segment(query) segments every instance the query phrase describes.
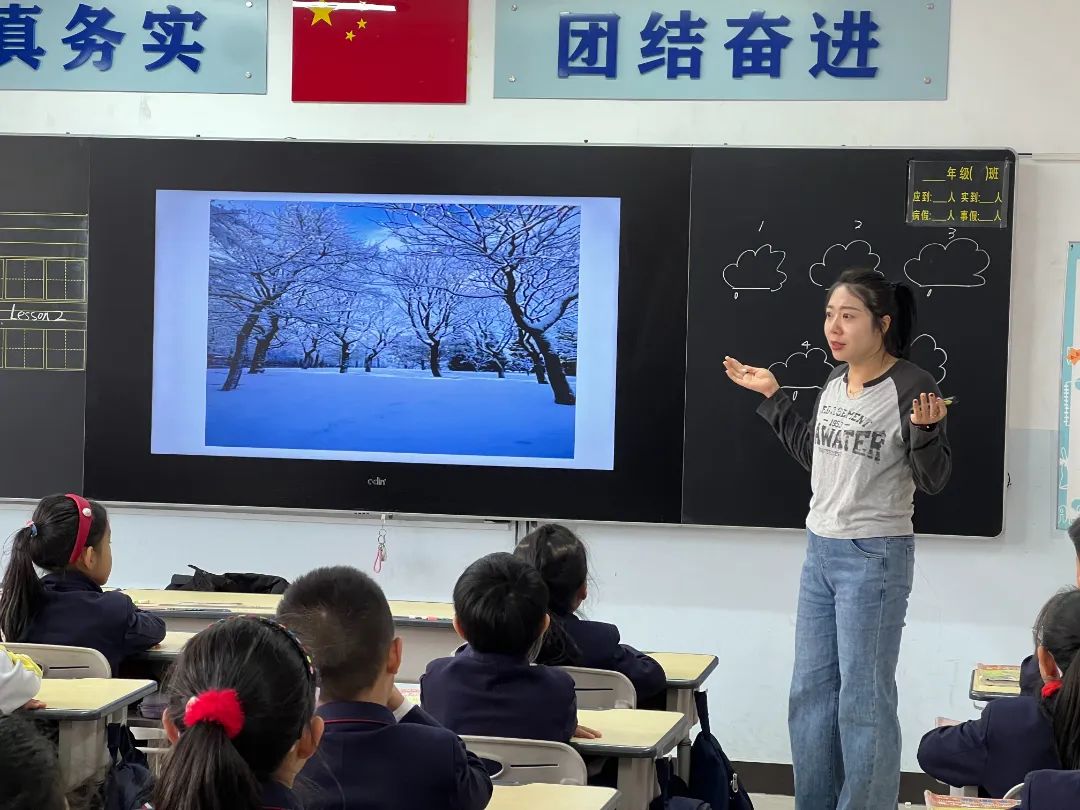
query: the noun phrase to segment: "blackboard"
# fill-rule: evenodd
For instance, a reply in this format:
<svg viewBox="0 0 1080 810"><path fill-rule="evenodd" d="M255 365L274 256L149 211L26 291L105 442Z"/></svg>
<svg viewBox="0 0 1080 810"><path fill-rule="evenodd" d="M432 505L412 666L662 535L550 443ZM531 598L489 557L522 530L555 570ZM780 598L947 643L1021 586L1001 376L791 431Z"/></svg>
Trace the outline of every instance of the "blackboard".
<svg viewBox="0 0 1080 810"><path fill-rule="evenodd" d="M919 533L996 537L1002 529L1012 226L1011 187L1005 227L972 227L962 222L908 224L910 162L943 160L959 167L981 162L1016 162L1009 150L724 149L694 151L693 174L683 495L683 522L697 524L798 528L803 527L810 497L809 476L783 449L766 423L754 413L761 396L734 386L722 372L725 353L751 365L770 366L807 417L833 362L823 336L824 292L845 268L872 266L892 281L906 281L915 288L919 311L911 359L935 375L944 393L962 399L950 414L948 429L954 457L954 472L945 492L933 497L916 496L915 527Z"/></svg>
<svg viewBox="0 0 1080 810"><path fill-rule="evenodd" d="M6 461L0 467L0 497L40 497L48 493L78 491L82 488L85 387L85 336L89 151L87 140L72 138L0 137L4 179L0 184L0 390L3 394L3 415L0 419L0 441Z"/></svg>

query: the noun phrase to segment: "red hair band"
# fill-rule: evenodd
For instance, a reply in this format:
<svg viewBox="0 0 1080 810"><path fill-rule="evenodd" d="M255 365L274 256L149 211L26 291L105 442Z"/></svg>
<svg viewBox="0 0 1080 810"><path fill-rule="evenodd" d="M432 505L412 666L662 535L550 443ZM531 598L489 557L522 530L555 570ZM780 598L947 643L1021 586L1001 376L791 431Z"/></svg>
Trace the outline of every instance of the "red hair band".
<svg viewBox="0 0 1080 810"><path fill-rule="evenodd" d="M1042 696L1044 699L1048 699L1061 690L1063 683L1061 679L1054 679L1045 683L1041 691Z"/></svg>
<svg viewBox="0 0 1080 810"><path fill-rule="evenodd" d="M229 739L235 739L242 731L245 721L245 716L236 690L232 689L209 690L191 698L185 708L184 723L189 728L199 723L210 723L219 725L224 729Z"/></svg>
<svg viewBox="0 0 1080 810"><path fill-rule="evenodd" d="M69 493L65 496L72 500L76 505L78 520L78 529L75 543L69 559L69 564L73 564L78 560L86 546L88 537L93 521L92 510L88 501L79 495Z"/></svg>

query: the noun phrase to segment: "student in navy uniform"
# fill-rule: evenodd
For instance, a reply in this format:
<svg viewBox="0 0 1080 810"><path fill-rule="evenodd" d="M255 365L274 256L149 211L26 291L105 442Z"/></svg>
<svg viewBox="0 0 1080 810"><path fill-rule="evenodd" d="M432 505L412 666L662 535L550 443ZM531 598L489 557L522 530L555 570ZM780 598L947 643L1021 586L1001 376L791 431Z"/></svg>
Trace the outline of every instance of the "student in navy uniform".
<svg viewBox="0 0 1080 810"><path fill-rule="evenodd" d="M586 548L582 541L565 526L546 523L527 535L517 546L514 555L530 563L540 572L549 592L548 607L552 621L535 662L555 666L573 666L616 671L626 676L635 687L639 707L653 699L661 701L656 708L662 708L667 679L662 667L657 661L628 645L620 644L620 633L615 625L581 619L575 614L588 595L588 564Z"/></svg>
<svg viewBox="0 0 1080 810"><path fill-rule="evenodd" d="M1043 682L1038 660L1034 654L1025 658L1021 665L1020 681L1021 685L1021 694L1033 696L1038 694L1042 688ZM1076 584L1080 588L1080 518L1071 524L1068 530L1068 534L1073 544L1076 554Z"/></svg>
<svg viewBox="0 0 1080 810"><path fill-rule="evenodd" d="M1076 810L1080 805L1080 771L1041 770L1030 773L1025 780L1024 788L1021 794L1021 807L1025 810Z"/></svg>
<svg viewBox="0 0 1080 810"><path fill-rule="evenodd" d="M371 578L353 567L320 568L301 577L288 588L278 608L278 620L295 632L312 654L320 678L319 715L326 726L319 750L302 772L305 806L312 810L484 810L491 798L493 788L482 761L467 751L461 740L418 707L405 701L394 682L402 661L402 639L396 638L391 609L381 589Z"/></svg>
<svg viewBox="0 0 1080 810"><path fill-rule="evenodd" d="M955 726L935 729L923 736L918 753L920 766L929 775L953 786L976 785L982 795L997 799L1023 781L1028 772L1046 769L1080 769L1080 657L1080 590L1070 589L1054 596L1041 611L1035 626L1036 653L1044 682L1040 695L996 699L988 704L980 719Z"/></svg>
<svg viewBox="0 0 1080 810"><path fill-rule="evenodd" d="M67 805L63 792L55 746L39 734L32 722L25 717L16 715L0 715L0 806L6 810L67 810Z"/></svg>
<svg viewBox="0 0 1080 810"><path fill-rule="evenodd" d="M172 668L166 688L168 703L162 721L172 746L154 790L154 810L287 810L304 807L293 793L294 780L317 749L323 732L323 720L315 715L316 678L311 659L297 638L280 624L265 617L237 616L218 621L189 640Z"/></svg>
<svg viewBox="0 0 1080 810"><path fill-rule="evenodd" d="M8 642L51 644L86 647L98 650L108 661L115 674L123 658L157 645L166 635L164 620L138 610L127 595L117 591L102 592L112 570L111 531L105 507L76 495L52 495L40 500L30 521L14 537L9 565L4 575L0 600L0 628ZM34 566L48 572L39 579Z"/></svg>
<svg viewBox="0 0 1080 810"><path fill-rule="evenodd" d="M535 567L505 552L487 555L469 566L457 581L454 591L455 629L467 642L454 656L431 661L421 681L422 706L440 722L458 734L507 737L568 742L572 737L597 738L597 732L578 725L574 682L566 672L544 666L530 666L549 623L547 588Z"/></svg>

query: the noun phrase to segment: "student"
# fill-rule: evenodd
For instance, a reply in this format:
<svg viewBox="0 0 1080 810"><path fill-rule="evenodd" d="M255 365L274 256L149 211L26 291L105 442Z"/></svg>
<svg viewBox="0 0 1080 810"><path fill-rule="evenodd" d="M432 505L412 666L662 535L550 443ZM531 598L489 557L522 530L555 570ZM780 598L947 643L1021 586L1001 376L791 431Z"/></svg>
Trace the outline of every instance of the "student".
<svg viewBox="0 0 1080 810"><path fill-rule="evenodd" d="M29 656L13 654L0 645L0 715L8 714L20 708L34 709L43 708L44 704L33 699L40 689L42 670Z"/></svg>
<svg viewBox="0 0 1080 810"><path fill-rule="evenodd" d="M54 746L38 733L31 721L17 715L0 716L0 801L0 806L6 810L66 810L67 804L61 788L60 774Z"/></svg>
<svg viewBox="0 0 1080 810"><path fill-rule="evenodd" d="M310 657L293 634L269 618L237 615L210 626L189 641L174 664L165 690L169 701L162 721L172 745L154 791L154 810L290 810L303 807L292 791L296 776L316 750L323 731L323 720L315 715L316 680Z"/></svg>
<svg viewBox="0 0 1080 810"><path fill-rule="evenodd" d="M1080 769L1080 646L1080 590L1070 589L1054 596L1041 611L1035 626L1036 653L1044 683L1040 695L996 699L988 704L980 719L955 726L935 729L924 736L918 751L919 764L927 774L953 786L977 785L981 795L999 798L1022 781L1030 771L1046 769Z"/></svg>
<svg viewBox="0 0 1080 810"><path fill-rule="evenodd" d="M568 674L557 669L530 665L549 623L547 588L536 568L506 552L487 555L469 566L457 581L453 595L455 611L454 627L467 643L453 656L432 661L421 679L422 706L440 722L458 734L506 737L567 742L573 737L596 738L599 734L578 724L574 682Z"/></svg>
<svg viewBox="0 0 1080 810"><path fill-rule="evenodd" d="M1042 770L1028 774L1020 797L1022 810L1076 810L1080 805L1080 771Z"/></svg>
<svg viewBox="0 0 1080 810"><path fill-rule="evenodd" d="M343 566L317 569L300 578L288 588L278 608L278 619L297 634L312 654L321 681L318 713L326 727L318 753L305 767L301 778L318 786L305 805L316 810L484 810L491 798L492 786L483 763L467 750L459 738L401 695L394 682L402 660L402 639L396 638L391 610L382 590L371 578L354 568Z"/></svg>
<svg viewBox="0 0 1080 810"><path fill-rule="evenodd" d="M515 555L536 567L548 588L548 606L551 622L537 657L537 663L558 666L573 666L616 671L626 676L635 687L639 704L664 693L666 689L666 676L659 662L627 645L620 644L620 633L615 625L581 619L575 614L588 595L588 565L586 548L580 539L565 526L546 523L527 535L517 546Z"/></svg>
<svg viewBox="0 0 1080 810"><path fill-rule="evenodd" d="M1042 687L1043 682L1038 660L1035 655L1030 655L1022 662L1020 676L1021 694L1030 696L1038 694ZM1069 527L1068 534L1073 543L1076 554L1076 584L1080 588L1080 519L1076 519Z"/></svg>
<svg viewBox="0 0 1080 810"><path fill-rule="evenodd" d="M99 504L76 495L52 495L41 500L30 520L14 537L9 565L4 575L0 600L0 629L8 642L51 644L86 647L101 651L115 674L123 658L158 644L165 636L165 621L137 609L128 596L118 591L103 593L112 569L111 532L106 510ZM34 566L47 572L40 580Z"/></svg>

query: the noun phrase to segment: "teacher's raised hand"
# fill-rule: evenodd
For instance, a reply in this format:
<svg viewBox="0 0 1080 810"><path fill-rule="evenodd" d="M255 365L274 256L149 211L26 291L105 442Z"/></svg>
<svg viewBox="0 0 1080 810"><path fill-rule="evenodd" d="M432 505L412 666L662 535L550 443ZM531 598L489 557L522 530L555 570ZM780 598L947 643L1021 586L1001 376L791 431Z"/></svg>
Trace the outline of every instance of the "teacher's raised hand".
<svg viewBox="0 0 1080 810"><path fill-rule="evenodd" d="M729 356L725 356L724 363L725 371L729 379L744 388L757 392L768 398L773 396L781 387L770 369L748 366Z"/></svg>

